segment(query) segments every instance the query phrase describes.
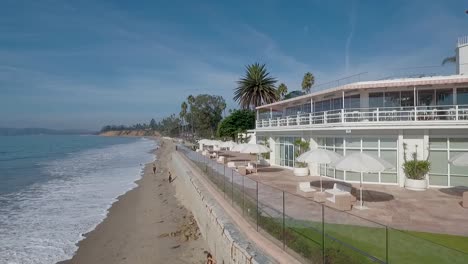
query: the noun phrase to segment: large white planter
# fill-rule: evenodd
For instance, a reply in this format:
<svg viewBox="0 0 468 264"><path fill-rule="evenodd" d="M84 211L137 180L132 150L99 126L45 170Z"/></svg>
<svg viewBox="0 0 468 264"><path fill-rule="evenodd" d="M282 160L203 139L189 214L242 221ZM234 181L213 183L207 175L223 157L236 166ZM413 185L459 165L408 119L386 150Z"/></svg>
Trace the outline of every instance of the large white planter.
<svg viewBox="0 0 468 264"><path fill-rule="evenodd" d="M294 168L293 172L295 176L301 177L306 176L308 176L309 172L309 170L306 166L306 168Z"/></svg>
<svg viewBox="0 0 468 264"><path fill-rule="evenodd" d="M419 191L423 191L427 189L427 180L425 179L421 180L417 180L405 178L405 188L410 190Z"/></svg>

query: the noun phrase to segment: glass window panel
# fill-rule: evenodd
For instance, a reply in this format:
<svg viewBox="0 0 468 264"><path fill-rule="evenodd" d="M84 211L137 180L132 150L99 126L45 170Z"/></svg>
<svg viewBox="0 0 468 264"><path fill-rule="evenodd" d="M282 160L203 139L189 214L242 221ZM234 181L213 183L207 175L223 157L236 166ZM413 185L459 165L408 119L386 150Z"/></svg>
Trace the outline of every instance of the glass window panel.
<svg viewBox="0 0 468 264"><path fill-rule="evenodd" d="M412 91L407 91L403 92L402 90L401 95L401 97L400 102L401 106L405 107L406 106L414 106L414 92Z"/></svg>
<svg viewBox="0 0 468 264"><path fill-rule="evenodd" d="M458 88L457 91L457 104L460 105L468 105L468 88Z"/></svg>
<svg viewBox="0 0 468 264"><path fill-rule="evenodd" d="M329 147L333 147L334 145L334 138L326 138L326 146Z"/></svg>
<svg viewBox="0 0 468 264"><path fill-rule="evenodd" d="M336 98L332 99L332 109L334 110L338 109L342 109L343 107L342 98Z"/></svg>
<svg viewBox="0 0 468 264"><path fill-rule="evenodd" d="M380 147L383 148L397 148L397 139L395 138L380 138Z"/></svg>
<svg viewBox="0 0 468 264"><path fill-rule="evenodd" d="M360 150L361 144L361 139L359 138L346 138L346 148L359 148ZM349 154L348 152L347 154Z"/></svg>
<svg viewBox="0 0 468 264"><path fill-rule="evenodd" d="M322 176L326 176L326 165L324 164L320 164L319 167L320 171L320 175Z"/></svg>
<svg viewBox="0 0 468 264"><path fill-rule="evenodd" d="M454 165L449 163L450 165L450 171L451 177L453 174L464 175L468 175L468 168L464 166L454 166ZM464 152L450 151L450 157L452 158L462 154L467 152Z"/></svg>
<svg viewBox="0 0 468 264"><path fill-rule="evenodd" d="M332 178L336 177L334 175L334 168L332 168L329 166L327 166L327 176Z"/></svg>
<svg viewBox="0 0 468 264"><path fill-rule="evenodd" d="M437 105L453 105L453 89L438 89L440 90L436 90L436 101Z"/></svg>
<svg viewBox="0 0 468 264"><path fill-rule="evenodd" d="M433 174L447 174L448 172L448 162L447 153L448 152L444 151L431 150L429 160L431 164L431 168L430 173Z"/></svg>
<svg viewBox="0 0 468 264"><path fill-rule="evenodd" d="M363 148L378 148L378 139L376 138L365 138L361 139L363 140L362 145L363 143Z"/></svg>
<svg viewBox="0 0 468 264"><path fill-rule="evenodd" d="M335 152L342 156L344 155L344 153L343 149L336 149L336 151Z"/></svg>
<svg viewBox="0 0 468 264"><path fill-rule="evenodd" d="M363 152L365 152L365 153L373 156L378 157L378 150L372 150L364 149Z"/></svg>
<svg viewBox="0 0 468 264"><path fill-rule="evenodd" d="M281 156L281 148L280 144L275 144L275 164L280 164Z"/></svg>
<svg viewBox="0 0 468 264"><path fill-rule="evenodd" d="M379 178L378 173L364 173L363 176L363 181L366 182L379 182Z"/></svg>
<svg viewBox="0 0 468 264"><path fill-rule="evenodd" d="M380 158L381 158L386 161L393 165L394 165L395 168L397 168L397 151L395 150L381 150L380 153Z"/></svg>
<svg viewBox="0 0 468 264"><path fill-rule="evenodd" d="M468 138L450 138L450 149L459 149L468 150Z"/></svg>
<svg viewBox="0 0 468 264"><path fill-rule="evenodd" d="M342 138L335 138L335 147L337 148L341 148L343 147L343 143L344 139Z"/></svg>
<svg viewBox="0 0 468 264"><path fill-rule="evenodd" d="M447 175L429 174L429 184L431 185L444 186L448 186L448 177Z"/></svg>
<svg viewBox="0 0 468 264"><path fill-rule="evenodd" d="M369 107L372 108L379 108L384 106L384 103L383 92L378 92L380 93L369 93Z"/></svg>
<svg viewBox="0 0 468 264"><path fill-rule="evenodd" d="M422 91L418 91L418 106L427 106L434 105L434 90L420 90Z"/></svg>
<svg viewBox="0 0 468 264"><path fill-rule="evenodd" d="M318 146L323 146L324 144L324 140L326 139L322 138L316 138L315 140Z"/></svg>
<svg viewBox="0 0 468 264"><path fill-rule="evenodd" d="M395 173L381 173L381 182L384 183L397 183L397 174Z"/></svg>
<svg viewBox="0 0 468 264"><path fill-rule="evenodd" d="M355 108L360 108L360 95L358 94L356 95L354 95L345 97L345 107L346 109Z"/></svg>
<svg viewBox="0 0 468 264"><path fill-rule="evenodd" d="M346 180L349 181L360 181L360 173L354 172L346 171Z"/></svg>
<svg viewBox="0 0 468 264"><path fill-rule="evenodd" d="M400 92L385 92L384 102L384 106L387 107L399 107L400 105Z"/></svg>
<svg viewBox="0 0 468 264"><path fill-rule="evenodd" d="M340 170L335 170L335 178L337 179L344 180L344 171Z"/></svg>
<svg viewBox="0 0 468 264"><path fill-rule="evenodd" d="M455 175L451 175L450 179L451 181L451 186L468 186L468 176L466 175L461 176Z"/></svg>
<svg viewBox="0 0 468 264"><path fill-rule="evenodd" d="M431 149L447 149L447 139L445 138L429 138L429 144Z"/></svg>

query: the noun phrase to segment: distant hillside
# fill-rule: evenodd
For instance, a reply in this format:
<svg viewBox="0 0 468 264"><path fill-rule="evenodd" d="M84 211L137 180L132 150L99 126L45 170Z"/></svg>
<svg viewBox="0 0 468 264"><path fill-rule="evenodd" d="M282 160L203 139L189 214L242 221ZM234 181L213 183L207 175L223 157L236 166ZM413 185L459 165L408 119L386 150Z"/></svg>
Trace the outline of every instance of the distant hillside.
<svg viewBox="0 0 468 264"><path fill-rule="evenodd" d="M99 135L104 136L132 136L139 137L150 136L159 137L160 135L160 133L156 131L152 130L121 130L117 131L111 130L113 131L108 131L100 133Z"/></svg>
<svg viewBox="0 0 468 264"><path fill-rule="evenodd" d="M96 132L85 130L72 129L66 130L58 130L42 128L0 128L0 136L8 136L29 135L74 135L91 134L95 134Z"/></svg>

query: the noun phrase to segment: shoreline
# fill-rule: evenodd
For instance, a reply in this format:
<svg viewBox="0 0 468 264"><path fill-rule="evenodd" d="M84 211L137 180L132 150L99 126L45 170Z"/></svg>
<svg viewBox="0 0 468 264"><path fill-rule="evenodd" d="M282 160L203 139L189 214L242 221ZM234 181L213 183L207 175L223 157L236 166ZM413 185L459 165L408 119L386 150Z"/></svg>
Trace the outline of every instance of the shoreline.
<svg viewBox="0 0 468 264"><path fill-rule="evenodd" d="M72 258L67 260L58 262L58 264L93 263L186 263L204 263L205 257L204 252L207 248L206 243L200 235L197 224L194 220L191 212L181 205L175 195L175 188L168 181L168 169L167 162L174 147L170 141L159 138L161 147L155 151L156 160L145 165L140 179L135 181L136 187L119 196L108 210L107 215L93 230L83 235L83 239L77 243L78 248ZM157 173L153 175L152 168L154 162L157 166Z"/></svg>

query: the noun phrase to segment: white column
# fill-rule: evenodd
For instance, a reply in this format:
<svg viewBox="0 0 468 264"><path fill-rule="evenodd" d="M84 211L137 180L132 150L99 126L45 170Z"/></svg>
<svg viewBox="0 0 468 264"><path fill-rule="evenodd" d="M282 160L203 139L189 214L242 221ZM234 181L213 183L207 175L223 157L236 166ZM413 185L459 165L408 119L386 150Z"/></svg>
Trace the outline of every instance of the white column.
<svg viewBox="0 0 468 264"><path fill-rule="evenodd" d="M457 99L457 88L453 88L453 105L457 105L458 104Z"/></svg>
<svg viewBox="0 0 468 264"><path fill-rule="evenodd" d="M397 147L397 178L398 184L400 187L404 187L405 178L405 174L403 170L402 166L404 162L404 152L403 145L404 141L403 130L399 130L398 132Z"/></svg>
<svg viewBox="0 0 468 264"><path fill-rule="evenodd" d="M342 94L342 109L345 109L345 93L343 89Z"/></svg>
<svg viewBox="0 0 468 264"><path fill-rule="evenodd" d="M272 119L272 108L270 106L270 119Z"/></svg>

